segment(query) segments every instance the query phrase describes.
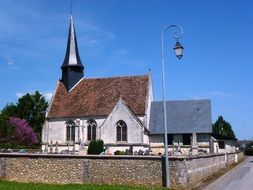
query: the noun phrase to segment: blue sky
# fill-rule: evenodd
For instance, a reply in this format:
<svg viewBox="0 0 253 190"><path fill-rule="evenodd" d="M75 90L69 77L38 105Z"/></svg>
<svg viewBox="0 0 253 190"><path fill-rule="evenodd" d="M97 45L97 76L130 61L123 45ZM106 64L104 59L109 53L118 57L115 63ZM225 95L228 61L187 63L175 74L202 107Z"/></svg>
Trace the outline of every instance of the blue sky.
<svg viewBox="0 0 253 190"><path fill-rule="evenodd" d="M253 61L252 55L253 45L253 2L249 0L189 0L73 0L73 13L78 41L80 55L85 68L85 77L103 77L146 74L150 68L152 72L155 100L162 100L161 65L161 31L166 25L179 24L184 30L184 34L180 41L185 48L184 56L180 61L175 57L172 49L174 45L173 30L166 32L166 99L170 100L201 99L211 99L212 107L212 118L214 122L220 114L230 123L239 139L251 139L253 135L253 125L252 118L253 108L252 67ZM70 0L0 0L0 7L0 110L8 103L15 103L22 94L29 92L40 91L49 99L53 92L57 81L61 76L60 67L64 59L70 16Z"/></svg>

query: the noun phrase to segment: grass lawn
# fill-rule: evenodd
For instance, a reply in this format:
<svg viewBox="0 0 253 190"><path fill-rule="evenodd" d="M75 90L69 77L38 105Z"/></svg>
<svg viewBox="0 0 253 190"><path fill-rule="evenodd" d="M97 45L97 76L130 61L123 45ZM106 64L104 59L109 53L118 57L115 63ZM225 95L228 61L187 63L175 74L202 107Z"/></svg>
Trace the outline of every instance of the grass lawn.
<svg viewBox="0 0 253 190"><path fill-rule="evenodd" d="M138 187L121 186L97 185L81 185L77 184L59 185L44 184L36 183L24 183L12 182L1 180L0 181L0 190L165 190L165 188L158 188Z"/></svg>

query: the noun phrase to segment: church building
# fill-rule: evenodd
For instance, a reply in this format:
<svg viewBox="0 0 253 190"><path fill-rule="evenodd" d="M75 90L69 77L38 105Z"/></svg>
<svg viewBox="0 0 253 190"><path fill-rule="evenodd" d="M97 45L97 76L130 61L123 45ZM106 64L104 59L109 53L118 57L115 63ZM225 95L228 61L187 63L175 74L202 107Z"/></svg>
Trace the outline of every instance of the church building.
<svg viewBox="0 0 253 190"><path fill-rule="evenodd" d="M48 145L57 145L58 152L68 148L78 150L81 145L87 146L91 140L102 139L107 147L111 148L112 153L116 150L126 150L130 145L136 150L148 148L149 144L148 130L149 122L149 115L151 103L153 96L150 71L146 74L138 76L108 77L110 78L84 78L84 67L79 56L77 40L73 18L71 15L66 53L64 61L61 67L62 72L62 76L57 85L48 110L43 128L42 136L43 150L48 149Z"/></svg>

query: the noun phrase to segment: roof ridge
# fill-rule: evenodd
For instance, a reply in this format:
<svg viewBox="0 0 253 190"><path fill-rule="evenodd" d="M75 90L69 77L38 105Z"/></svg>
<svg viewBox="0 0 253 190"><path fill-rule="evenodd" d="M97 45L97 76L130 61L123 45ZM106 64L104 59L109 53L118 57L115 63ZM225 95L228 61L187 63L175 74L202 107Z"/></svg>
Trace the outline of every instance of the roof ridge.
<svg viewBox="0 0 253 190"><path fill-rule="evenodd" d="M146 75L132 75L120 76L106 77L98 77L88 78L84 77L84 80L91 80L102 79L106 79L121 78L131 78L135 77L133 78L142 77L148 77L148 74L144 74Z"/></svg>
<svg viewBox="0 0 253 190"><path fill-rule="evenodd" d="M183 102L198 101L211 101L211 99L205 98L201 99L183 99L179 100L181 99L175 100L166 100L166 102ZM163 102L163 100L154 100L151 102L160 103L158 102Z"/></svg>

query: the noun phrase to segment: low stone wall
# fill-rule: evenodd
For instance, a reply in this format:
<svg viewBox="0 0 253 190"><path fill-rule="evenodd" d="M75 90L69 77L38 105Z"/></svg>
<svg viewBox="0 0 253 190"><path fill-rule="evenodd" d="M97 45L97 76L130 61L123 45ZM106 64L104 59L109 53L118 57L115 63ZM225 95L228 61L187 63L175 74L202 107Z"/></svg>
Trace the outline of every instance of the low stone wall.
<svg viewBox="0 0 253 190"><path fill-rule="evenodd" d="M10 180L25 182L59 183L76 183L99 184L114 184L135 185L158 186L163 186L162 161L161 157L122 156L77 156L73 155L66 156L60 155L56 155L8 154L0 154L0 177Z"/></svg>
<svg viewBox="0 0 253 190"><path fill-rule="evenodd" d="M63 155L49 155L27 154L0 154L0 178L17 181L26 182L59 183L76 183L99 184L117 184L130 185L153 186L163 186L164 180L164 173L163 166L164 160L162 157L148 156L89 156ZM198 157L170 157L169 162L170 182L172 187L177 188L192 186L200 181L204 178L223 168L228 164L234 163L236 159L239 160L243 158L243 153L239 153L235 154L227 154L227 162L224 154L220 155L214 155Z"/></svg>
<svg viewBox="0 0 253 190"><path fill-rule="evenodd" d="M244 155L242 151L238 153L234 153L214 155L191 157L171 158L170 165L170 178L172 187L177 188L184 187L197 186L202 180L220 170L228 166L243 159Z"/></svg>

